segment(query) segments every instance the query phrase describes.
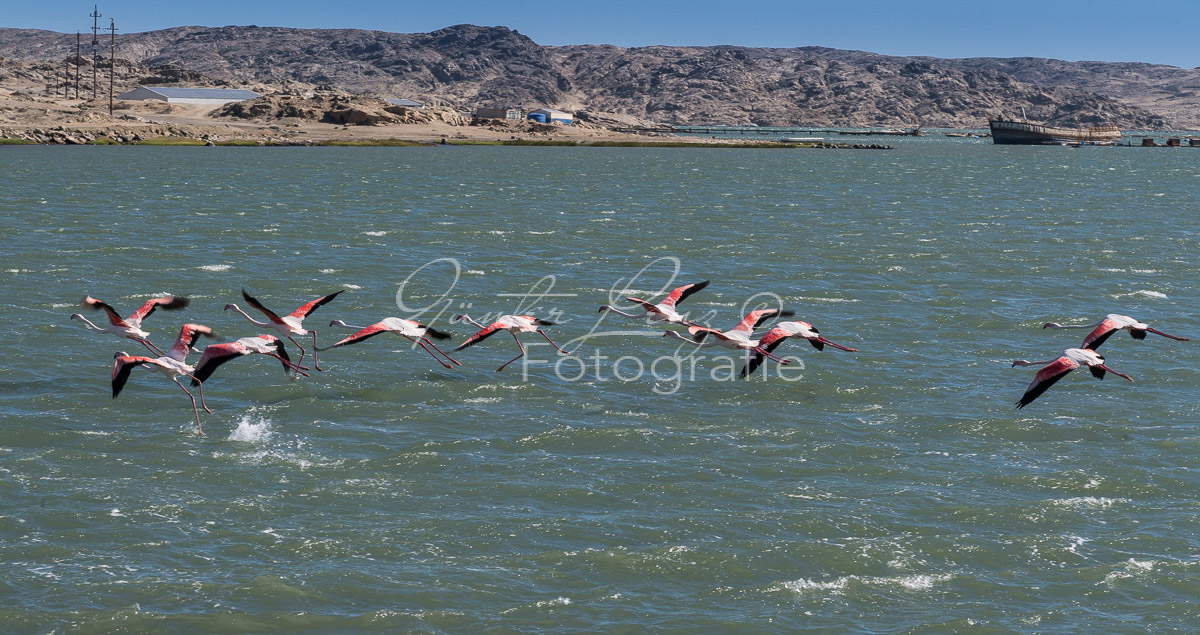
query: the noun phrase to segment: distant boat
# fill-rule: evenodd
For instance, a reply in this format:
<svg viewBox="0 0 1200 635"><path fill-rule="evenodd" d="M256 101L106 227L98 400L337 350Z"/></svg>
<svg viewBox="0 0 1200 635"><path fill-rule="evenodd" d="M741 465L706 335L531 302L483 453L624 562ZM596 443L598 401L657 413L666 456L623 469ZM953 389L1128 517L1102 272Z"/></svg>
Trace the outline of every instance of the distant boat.
<svg viewBox="0 0 1200 635"><path fill-rule="evenodd" d="M1121 140L1121 131L1116 126L1100 126L1083 129L1062 128L1043 125L1022 121L997 119L988 121L995 144L1044 145L1114 145Z"/></svg>

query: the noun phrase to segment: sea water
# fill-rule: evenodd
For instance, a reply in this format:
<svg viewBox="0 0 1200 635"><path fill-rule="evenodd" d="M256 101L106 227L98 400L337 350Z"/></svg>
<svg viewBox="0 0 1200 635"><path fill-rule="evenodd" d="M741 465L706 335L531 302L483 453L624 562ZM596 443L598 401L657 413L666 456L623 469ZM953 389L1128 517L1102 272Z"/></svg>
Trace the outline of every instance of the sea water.
<svg viewBox="0 0 1200 635"><path fill-rule="evenodd" d="M1103 631L1188 630L1200 622L1198 343L1114 335L1099 352L1135 382L1074 372L1022 411L1014 407L1036 370L1010 367L1013 359L1047 360L1080 343L1086 331L1042 330L1043 322L1093 323L1108 313L1130 314L1169 334L1200 337L1200 161L1190 149L996 147L976 140L895 139L893 150L566 148L226 148L2 147L0 395L0 620L6 632L526 631L857 632ZM496 373L519 349L506 332L451 355L463 364L448 370L403 338L387 335L320 353L322 371L294 381L275 360L258 355L230 361L205 382L204 437L196 433L188 395L164 377L137 368L117 400L109 387L114 353L147 354L138 343L88 331L70 316L88 294L127 312L158 294L187 295L192 305L179 312L156 312L144 324L156 344L169 347L184 321L209 325L225 340L274 332L227 310L244 289L281 315L320 295L347 290L305 320L322 348L353 332L326 327L333 318L361 327L389 316L418 319L454 335L447 352L477 329L453 319L462 312L483 323L507 312L541 316L561 355L536 333L519 335L529 355ZM655 299L674 285L712 280L679 306L697 321L729 329L751 308L786 308L853 353L790 340L775 350L793 364L766 363L749 381L738 381L739 355L661 337L667 326L597 312L604 303L636 313L627 296ZM310 366L313 337L296 336Z"/></svg>

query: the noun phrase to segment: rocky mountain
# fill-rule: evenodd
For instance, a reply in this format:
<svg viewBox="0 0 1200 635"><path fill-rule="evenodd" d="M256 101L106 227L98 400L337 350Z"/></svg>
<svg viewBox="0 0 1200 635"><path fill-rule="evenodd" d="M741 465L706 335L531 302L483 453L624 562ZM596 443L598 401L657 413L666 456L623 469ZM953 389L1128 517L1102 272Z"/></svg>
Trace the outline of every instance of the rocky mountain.
<svg viewBox="0 0 1200 635"><path fill-rule="evenodd" d="M254 27L186 27L117 36L118 56L143 65L182 67L228 82L276 85L299 82L382 96L400 96L469 106L541 106L611 112L665 123L874 126L984 126L990 116L1017 114L1023 107L1029 118L1063 124L1110 123L1128 129L1200 128L1200 109L1196 97L1200 71L1161 66L1058 62L1051 60L951 60L895 57L815 47L776 49L725 46L689 47L542 46L509 28L461 25L419 35L360 30L324 30ZM0 29L0 56L32 60L62 60L74 53L75 36L45 31Z"/></svg>

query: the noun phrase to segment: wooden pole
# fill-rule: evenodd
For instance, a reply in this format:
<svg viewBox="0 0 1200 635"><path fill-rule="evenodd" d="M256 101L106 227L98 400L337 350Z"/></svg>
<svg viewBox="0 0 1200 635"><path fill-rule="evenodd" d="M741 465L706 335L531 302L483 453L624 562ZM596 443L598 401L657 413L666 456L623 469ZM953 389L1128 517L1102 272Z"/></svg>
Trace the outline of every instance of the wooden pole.
<svg viewBox="0 0 1200 635"><path fill-rule="evenodd" d="M109 111L110 117L113 113L114 107L113 102L114 98L115 70L115 34L116 30L115 23L115 19L110 18L110 78Z"/></svg>

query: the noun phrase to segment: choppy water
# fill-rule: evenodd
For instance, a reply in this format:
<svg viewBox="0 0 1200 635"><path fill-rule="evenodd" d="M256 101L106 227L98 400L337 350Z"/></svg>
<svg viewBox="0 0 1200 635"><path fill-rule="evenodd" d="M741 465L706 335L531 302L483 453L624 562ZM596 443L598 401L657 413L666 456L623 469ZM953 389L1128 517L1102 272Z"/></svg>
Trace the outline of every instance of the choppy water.
<svg viewBox="0 0 1200 635"><path fill-rule="evenodd" d="M1014 358L1048 359L1080 341L1084 332L1041 330L1044 321L1094 322L1109 312L1132 314L1169 333L1200 337L1200 221L1197 217L1200 153L1181 150L1026 148L914 138L887 152L557 148L244 149L238 148L0 148L3 307L0 311L0 619L5 631L629 631L1079 632L1193 629L1200 619L1197 343L1115 335L1101 351L1137 383L1073 373L1023 411L1013 408L1035 370L1008 367ZM324 345L350 332L324 328L331 318L362 325L413 307L460 339L474 330L446 320L465 306L475 317L530 308L562 322L546 332L577 355L559 364L536 336L522 336L539 363L493 371L517 352L505 333L455 355L465 367L448 371L391 335L322 354L323 372L293 383L265 356L234 360L207 382L206 437L195 436L187 397L162 377L137 371L117 401L109 396L112 353L139 345L86 331L68 317L86 293L129 311L154 293L187 294L192 306L146 320L157 344L168 346L183 321L206 323L230 339L264 332L223 308L245 288L281 313L341 287L350 290L309 318ZM854 354L789 341L777 351L805 362L799 377L727 381L728 366L708 348L676 365L660 329L596 314L614 286L649 295L672 283L677 284L711 278L712 286L680 305L727 328L755 294L772 293Z"/></svg>

